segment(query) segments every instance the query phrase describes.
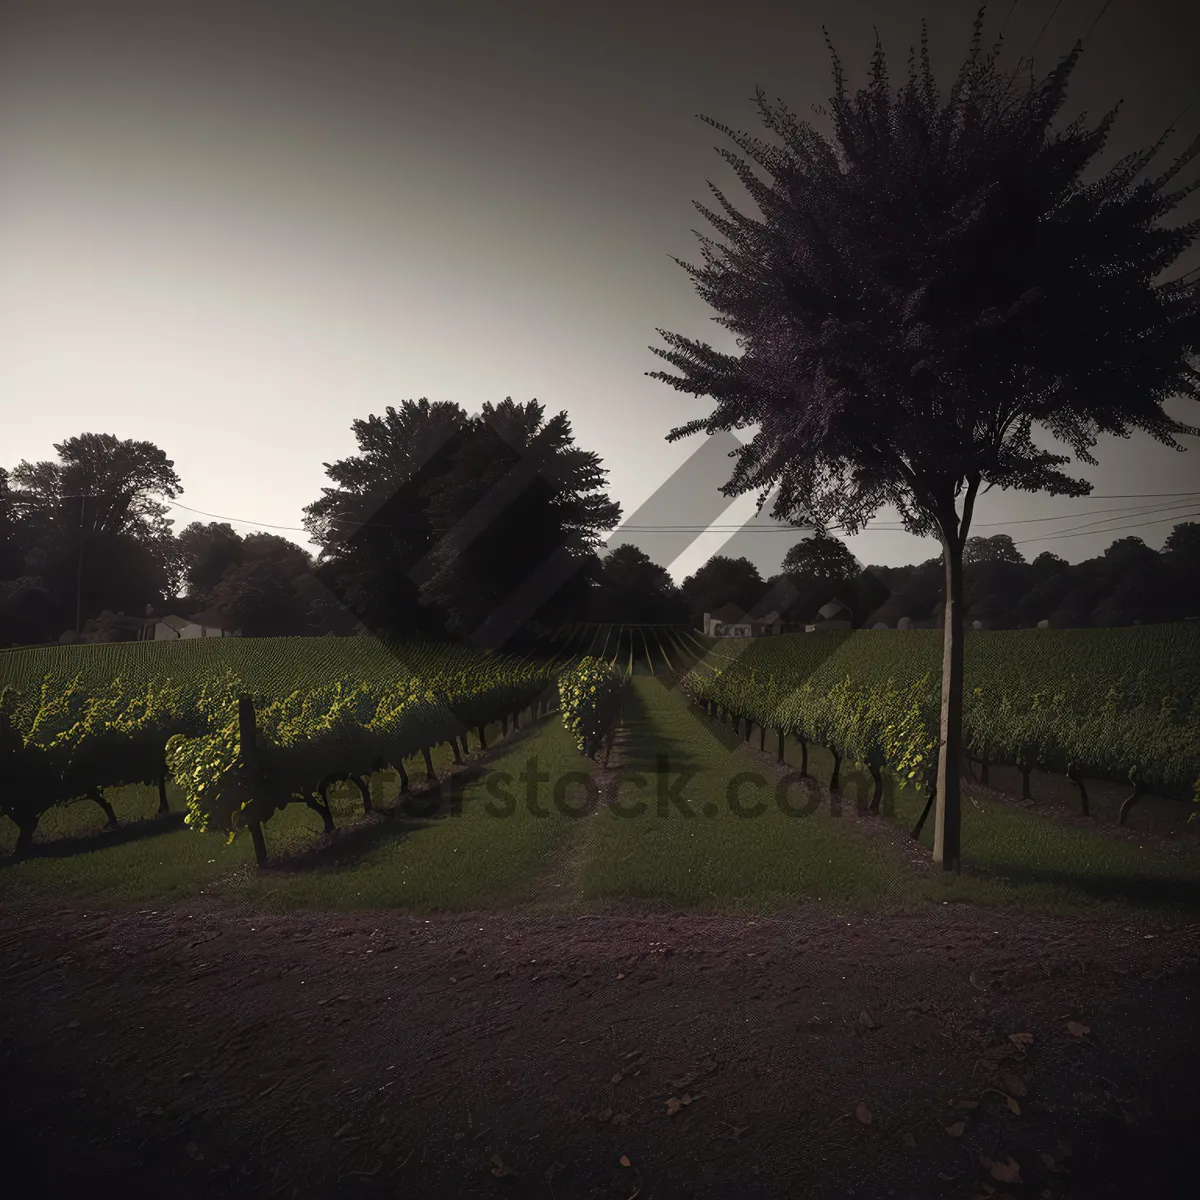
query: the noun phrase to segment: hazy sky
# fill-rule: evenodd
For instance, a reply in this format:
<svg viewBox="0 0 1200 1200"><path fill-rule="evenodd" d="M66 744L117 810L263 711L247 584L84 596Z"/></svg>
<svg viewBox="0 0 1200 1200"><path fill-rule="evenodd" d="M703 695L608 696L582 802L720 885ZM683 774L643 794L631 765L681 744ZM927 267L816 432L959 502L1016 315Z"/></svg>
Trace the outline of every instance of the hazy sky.
<svg viewBox="0 0 1200 1200"><path fill-rule="evenodd" d="M976 4L969 0L697 3L693 0L444 0L382 4L342 0L28 3L4 3L0 22L0 465L53 457L52 443L86 431L154 441L169 454L184 482L175 528L213 513L243 531L270 526L304 543L300 511L328 483L321 465L355 451L350 422L408 398L455 401L470 411L507 396L569 411L579 444L601 453L629 521L702 440L666 445L666 431L707 409L643 372L671 368L651 353L658 327L733 349L673 256L700 263L694 229L711 232L690 201L708 201L707 179L740 204L746 196L714 148L733 144L695 114L762 134L752 97L757 84L804 117L831 92L825 22L856 88L864 79L877 24L899 79L924 14L938 76L952 77L965 52ZM1200 497L1144 498L1200 490L1200 445L1176 454L1148 440L1103 440L1086 475L1101 498L1069 500L992 492L977 506L978 533L1010 532L1030 557L1048 548L1076 562L1130 531L1158 547L1175 519L1200 513ZM1195 94L1200 31L1194 0L1112 0L1086 46L1065 117L1125 101L1105 162L1154 140ZM681 577L723 546L774 572L794 533L630 536ZM726 509L717 492L729 464L713 451L703 463L713 489L707 503L657 504L653 519L738 526L754 509L749 496ZM897 564L932 557L937 544L901 533L893 511L849 543L862 562ZM997 0L988 10L988 43L1004 21L1008 55L1027 53L1055 6L1040 0ZM1039 75L1093 23L1104 0L1063 0L1036 48ZM1165 152L1175 154L1200 127L1198 102ZM1176 402L1171 414L1198 423L1197 406ZM1085 536L1054 536L1105 521Z"/></svg>

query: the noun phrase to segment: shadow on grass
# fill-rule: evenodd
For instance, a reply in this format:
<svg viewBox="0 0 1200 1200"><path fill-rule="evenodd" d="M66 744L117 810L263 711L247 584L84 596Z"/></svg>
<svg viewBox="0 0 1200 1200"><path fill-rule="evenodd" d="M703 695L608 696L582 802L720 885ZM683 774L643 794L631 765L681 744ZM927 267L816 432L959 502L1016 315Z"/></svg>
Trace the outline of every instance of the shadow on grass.
<svg viewBox="0 0 1200 1200"><path fill-rule="evenodd" d="M1050 885L1065 888L1094 900L1133 907L1180 910L1190 914L1200 912L1200 885L1194 880L1160 878L1142 874L1120 873L1100 877L1074 872L1068 869L1050 869L1015 866L998 869L987 869L972 865L967 868L969 876L1004 885Z"/></svg>
<svg viewBox="0 0 1200 1200"><path fill-rule="evenodd" d="M463 797L464 790L490 775L496 760L506 756L544 727L545 722L559 719L557 713L551 713L481 751L476 750L461 769L429 783L418 785L390 806L374 806L375 819L360 817L352 825L340 828L303 850L269 859L261 874L297 875L317 867L350 867L385 840L403 841L437 821L453 817L481 797ZM270 838L269 822L263 832Z"/></svg>
<svg viewBox="0 0 1200 1200"><path fill-rule="evenodd" d="M626 736L622 743L623 766L628 770L655 773L661 770L670 772L712 770L712 763L698 760L685 743L662 729L636 689L626 688L622 703ZM688 708L688 715L695 721L697 728L703 729L713 742L730 753L740 744L733 732L717 725L697 708Z"/></svg>
<svg viewBox="0 0 1200 1200"><path fill-rule="evenodd" d="M14 851L0 859L0 870L24 861L40 859L59 859L97 852L116 846L142 841L176 831L185 827L185 813L180 810L145 818L135 819L114 829L106 828L87 833L65 835L48 842L37 842L20 852Z"/></svg>

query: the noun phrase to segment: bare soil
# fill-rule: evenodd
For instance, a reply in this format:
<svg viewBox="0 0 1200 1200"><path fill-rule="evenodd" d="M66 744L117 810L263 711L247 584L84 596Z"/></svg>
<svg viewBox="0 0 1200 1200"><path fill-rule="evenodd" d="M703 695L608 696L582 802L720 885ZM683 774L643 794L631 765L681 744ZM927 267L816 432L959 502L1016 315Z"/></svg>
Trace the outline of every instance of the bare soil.
<svg viewBox="0 0 1200 1200"><path fill-rule="evenodd" d="M395 912L256 916L194 905L191 909L106 915L51 907L0 916L3 1159L14 1196L233 1197L595 1197L969 1197L986 1178L1000 1195L1095 1197L1192 1195L1198 1160L1197 992L1200 928L1006 916L948 905L925 917L850 919L812 908L771 920L657 915L574 918L487 915L425 920ZM1023 1183L998 1182L987 1163L1008 1167L1011 1155Z"/></svg>

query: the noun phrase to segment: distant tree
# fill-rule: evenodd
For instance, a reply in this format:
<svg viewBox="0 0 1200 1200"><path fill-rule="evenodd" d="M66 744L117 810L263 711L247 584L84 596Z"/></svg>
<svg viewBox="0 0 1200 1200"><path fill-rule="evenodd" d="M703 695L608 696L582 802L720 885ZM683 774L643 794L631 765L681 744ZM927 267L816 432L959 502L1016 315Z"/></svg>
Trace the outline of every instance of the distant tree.
<svg viewBox="0 0 1200 1200"><path fill-rule="evenodd" d="M22 462L11 472L14 505L29 530L31 548L25 565L64 611L72 614L77 632L82 626L84 613L146 605L161 596L168 582L168 568L172 553L168 507L155 497L175 498L182 490L181 482L165 452L148 441L121 440L110 434L84 434L54 445L60 461Z"/></svg>
<svg viewBox="0 0 1200 1200"><path fill-rule="evenodd" d="M1164 542L1163 553L1179 561L1200 564L1200 522L1189 521L1176 524Z"/></svg>
<svg viewBox="0 0 1200 1200"><path fill-rule="evenodd" d="M1040 581L1067 569L1069 565L1066 560L1050 551L1043 551L1031 562L1032 574L1033 578Z"/></svg>
<svg viewBox="0 0 1200 1200"><path fill-rule="evenodd" d="M309 632L306 614L301 611L294 583L280 563L269 558L249 558L226 569L219 583L205 596L204 608L213 610L228 618L246 636L284 636Z"/></svg>
<svg viewBox="0 0 1200 1200"><path fill-rule="evenodd" d="M1200 347L1200 281L1155 283L1197 236L1197 224L1157 224L1191 189L1163 190L1200 151L1198 141L1155 180L1136 181L1159 148L1125 158L1100 179L1084 183L1081 176L1106 140L1115 112L1090 131L1082 119L1053 131L1081 45L1039 85L997 67L998 50L980 57L983 13L979 13L968 57L943 107L924 43L920 67L894 97L878 42L869 86L851 98L834 55L833 142L758 95L759 108L783 148L717 126L774 179L769 185L732 152L723 152L764 217L746 218L713 188L726 217L697 206L729 243L703 238L705 268L684 266L744 351L738 356L659 330L672 349L655 351L684 374L651 373L680 391L715 399L715 412L672 431L668 438L746 428L756 432L739 452L725 495L779 490L771 516L858 531L883 504L895 505L908 532L942 541L946 603L934 859L949 871L959 869L962 781L963 555L977 495L990 486L1080 496L1092 488L1058 469L1071 458L1038 449L1030 431L1042 425L1088 463L1099 430L1123 436L1136 428L1179 450L1174 434L1198 432L1167 417L1160 405L1172 395L1200 398L1194 355Z"/></svg>
<svg viewBox="0 0 1200 1200"><path fill-rule="evenodd" d="M767 587L756 566L746 557L733 558L715 554L693 574L685 578L680 587L691 618L699 623L705 612L711 612L731 602L744 612L750 611L765 595Z"/></svg>
<svg viewBox="0 0 1200 1200"><path fill-rule="evenodd" d="M594 615L597 620L632 624L643 623L685 623L688 618L687 604L668 571L631 543L618 546L602 558L594 604Z"/></svg>
<svg viewBox="0 0 1200 1200"><path fill-rule="evenodd" d="M1048 620L1056 613L1066 597L1070 595L1077 586L1077 577L1068 565L1064 569L1034 584L1018 601L1013 614L1017 621L1031 626L1042 620Z"/></svg>
<svg viewBox="0 0 1200 1200"><path fill-rule="evenodd" d="M1106 564L1122 572L1130 567L1148 564L1158 559L1158 554L1139 537L1129 536L1113 541L1103 554Z"/></svg>
<svg viewBox="0 0 1200 1200"><path fill-rule="evenodd" d="M1014 543L1012 537L1007 534L999 534L989 537L969 537L964 545L963 556L964 565L999 562L1014 564L1024 564L1026 560Z"/></svg>
<svg viewBox="0 0 1200 1200"><path fill-rule="evenodd" d="M25 531L11 490L8 471L0 467L0 581L14 580L22 574L25 562L26 542Z"/></svg>
<svg viewBox="0 0 1200 1200"><path fill-rule="evenodd" d="M215 587L229 567L241 562L245 552L242 538L229 523L208 522L192 522L177 534L171 592L181 591L192 597L202 597Z"/></svg>
<svg viewBox="0 0 1200 1200"><path fill-rule="evenodd" d="M833 581L853 579L860 573L861 567L845 543L836 538L816 532L799 541L788 550L782 564L782 573L791 576L816 576Z"/></svg>
<svg viewBox="0 0 1200 1200"><path fill-rule="evenodd" d="M428 510L428 488L448 471L470 428L469 416L459 405L422 399L387 407L384 416L373 416L351 423L358 446L357 455L323 465L334 486L322 489L322 497L305 508L304 525L322 549L315 573L337 599L374 631L391 633L436 632L443 627L443 614L420 603L420 585L429 576L436 539Z"/></svg>
<svg viewBox="0 0 1200 1200"><path fill-rule="evenodd" d="M1150 550L1150 557L1125 569L1098 602L1092 615L1092 624L1098 627L1117 627L1133 625L1136 620L1146 625L1170 618L1171 599L1166 570L1159 556Z"/></svg>
<svg viewBox="0 0 1200 1200"><path fill-rule="evenodd" d="M607 473L598 455L577 446L565 411L546 420L544 406L535 400L520 405L509 398L498 404L483 404L480 417L472 422L444 473L427 484L428 514L434 545L420 593L422 603L445 615L448 630L492 647L504 644L528 622L550 625L587 618L592 584L601 566L596 554L601 532L612 529L620 519L620 506L609 498L605 490Z"/></svg>
<svg viewBox="0 0 1200 1200"><path fill-rule="evenodd" d="M311 571L314 565L312 555L293 541L268 532L254 532L243 538L243 561L271 563L278 567L283 576L291 580L295 580Z"/></svg>
<svg viewBox="0 0 1200 1200"><path fill-rule="evenodd" d="M62 630L64 617L58 608L54 597L49 594L38 577L24 576L11 580L0 582L0 647L36 645L54 640Z"/></svg>

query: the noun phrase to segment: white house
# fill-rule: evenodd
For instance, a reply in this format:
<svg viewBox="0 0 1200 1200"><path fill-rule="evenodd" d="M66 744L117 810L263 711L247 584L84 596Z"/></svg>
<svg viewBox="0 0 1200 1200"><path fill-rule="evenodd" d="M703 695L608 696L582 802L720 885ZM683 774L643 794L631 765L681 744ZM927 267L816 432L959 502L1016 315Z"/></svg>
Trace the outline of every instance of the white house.
<svg viewBox="0 0 1200 1200"><path fill-rule="evenodd" d="M853 613L851 609L835 597L824 605L818 612L818 618L816 622L805 626L806 632L828 629L851 629Z"/></svg>
<svg viewBox="0 0 1200 1200"><path fill-rule="evenodd" d="M187 618L171 615L146 620L139 640L164 640L209 637L239 636L241 631L232 627L231 623L219 614L210 611L196 614Z"/></svg>

